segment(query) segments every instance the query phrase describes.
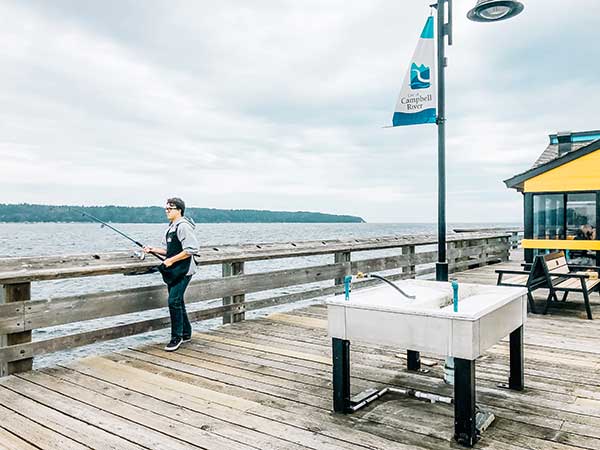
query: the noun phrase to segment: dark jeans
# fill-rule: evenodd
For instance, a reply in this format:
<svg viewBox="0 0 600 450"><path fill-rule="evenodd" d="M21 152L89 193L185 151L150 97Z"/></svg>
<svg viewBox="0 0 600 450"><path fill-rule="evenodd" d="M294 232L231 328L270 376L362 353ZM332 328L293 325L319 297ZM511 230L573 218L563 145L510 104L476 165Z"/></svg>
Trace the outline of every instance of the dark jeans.
<svg viewBox="0 0 600 450"><path fill-rule="evenodd" d="M182 280L172 286L168 286L168 301L171 323L171 337L174 338L179 337L179 338L191 336L192 331L185 307L184 298L185 291L191 279L191 276L185 276Z"/></svg>

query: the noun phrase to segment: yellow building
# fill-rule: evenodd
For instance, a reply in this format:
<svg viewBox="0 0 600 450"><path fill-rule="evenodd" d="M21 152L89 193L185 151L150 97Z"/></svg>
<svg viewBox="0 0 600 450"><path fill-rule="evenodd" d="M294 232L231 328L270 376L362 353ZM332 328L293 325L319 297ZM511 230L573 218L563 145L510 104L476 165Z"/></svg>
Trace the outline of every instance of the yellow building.
<svg viewBox="0 0 600 450"><path fill-rule="evenodd" d="M523 245L526 261L531 263L535 254L549 250L565 250L570 260L584 259L589 261L578 261L600 266L600 233L595 232L600 220L600 131L588 131L584 132L561 132L550 135L550 143L530 169L504 181L507 186L524 194L524 236Z"/></svg>

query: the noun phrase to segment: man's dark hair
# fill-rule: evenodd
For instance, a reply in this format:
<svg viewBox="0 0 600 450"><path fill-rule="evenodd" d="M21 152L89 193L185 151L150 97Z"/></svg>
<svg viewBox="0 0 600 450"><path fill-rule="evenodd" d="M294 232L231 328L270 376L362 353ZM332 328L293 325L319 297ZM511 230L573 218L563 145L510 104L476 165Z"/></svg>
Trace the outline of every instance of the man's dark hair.
<svg viewBox="0 0 600 450"><path fill-rule="evenodd" d="M185 203L181 198L175 197L173 198L169 198L166 203L174 206L181 211L181 214L184 215L185 209Z"/></svg>

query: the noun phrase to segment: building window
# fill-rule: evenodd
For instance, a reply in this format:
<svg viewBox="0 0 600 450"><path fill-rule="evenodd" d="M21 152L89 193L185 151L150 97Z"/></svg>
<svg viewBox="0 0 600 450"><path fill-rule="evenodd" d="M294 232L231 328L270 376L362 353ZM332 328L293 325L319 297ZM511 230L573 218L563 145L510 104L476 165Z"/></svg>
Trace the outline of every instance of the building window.
<svg viewBox="0 0 600 450"><path fill-rule="evenodd" d="M598 205L596 199L597 193L582 193L538 194L533 194L533 239L578 240L593 240L600 239L596 234L597 222L597 211ZM596 265L596 252L589 250L565 250L566 256L570 263L584 265ZM534 249L533 255L548 253L551 249Z"/></svg>
<svg viewBox="0 0 600 450"><path fill-rule="evenodd" d="M567 228L567 239L586 240L596 240L596 193L578 193L576 194L567 194L567 206L566 210ZM595 265L595 252L591 251L576 251L574 250L569 252L569 259L578 264L591 265Z"/></svg>
<svg viewBox="0 0 600 450"><path fill-rule="evenodd" d="M567 218L567 239L583 239L588 240L595 239L596 227L596 197L595 193L580 193L576 194L567 194L567 208L566 212Z"/></svg>
<svg viewBox="0 0 600 450"><path fill-rule="evenodd" d="M534 195L533 236L534 239L565 239L564 194L544 194L542 195Z"/></svg>

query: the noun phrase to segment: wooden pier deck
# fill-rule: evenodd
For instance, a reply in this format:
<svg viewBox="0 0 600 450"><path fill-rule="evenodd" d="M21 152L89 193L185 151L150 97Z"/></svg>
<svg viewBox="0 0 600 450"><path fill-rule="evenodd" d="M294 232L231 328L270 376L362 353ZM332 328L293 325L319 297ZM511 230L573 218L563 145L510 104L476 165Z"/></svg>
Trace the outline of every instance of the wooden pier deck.
<svg viewBox="0 0 600 450"><path fill-rule="evenodd" d="M461 448L453 442L453 406L438 403L434 404L400 396L388 396L351 416L332 415L330 343L326 333L326 307L319 305L221 327L209 333L198 333L176 353L167 353L157 346L130 348L107 355L82 359L71 364L9 376L0 380L0 449L211 449L218 450L278 449L353 450L376 449L438 449ZM530 315L525 330L525 392L515 392L496 387L508 377L508 343L498 344L477 361L477 404L494 412L496 419L475 448L506 449L600 449L600 331L597 321L586 321L582 302L575 302L546 316ZM428 374L407 373L403 349L352 345L352 390L388 385L409 387L450 396L453 391L442 382L442 361L422 354ZM456 273L459 281L495 284L495 268L516 266L515 261ZM596 293L592 297L593 312L600 320L600 299Z"/></svg>

